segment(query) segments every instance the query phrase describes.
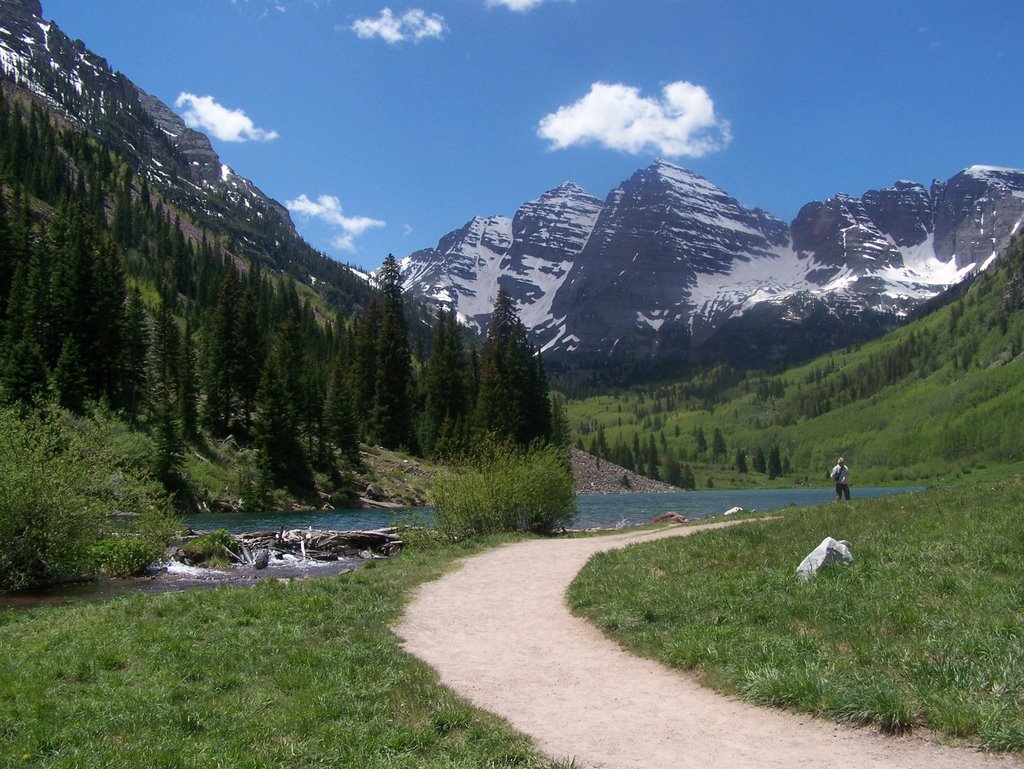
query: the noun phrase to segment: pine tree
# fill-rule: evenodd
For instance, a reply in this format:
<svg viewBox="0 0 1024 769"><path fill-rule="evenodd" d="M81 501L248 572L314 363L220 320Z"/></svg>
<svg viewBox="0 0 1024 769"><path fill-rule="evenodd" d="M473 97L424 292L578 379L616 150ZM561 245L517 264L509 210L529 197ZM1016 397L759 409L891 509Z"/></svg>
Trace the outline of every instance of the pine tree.
<svg viewBox="0 0 1024 769"><path fill-rule="evenodd" d="M745 452L741 449L737 449L734 465L738 473L747 473L748 469Z"/></svg>
<svg viewBox="0 0 1024 769"><path fill-rule="evenodd" d="M273 487L282 487L292 489L309 488L312 480L308 464L297 433L297 421L294 408L288 396L286 377L276 356L271 356L264 368L257 397L257 411L254 426L256 445L263 463L263 479Z"/></svg>
<svg viewBox="0 0 1024 769"><path fill-rule="evenodd" d="M393 255L388 255L378 276L381 296L381 320L376 346L376 366L374 387L372 429L376 440L387 449L404 448L415 451L415 439L412 427L411 397L413 390L411 358L408 346L408 337L402 293L400 269Z"/></svg>
<svg viewBox="0 0 1024 769"><path fill-rule="evenodd" d="M30 335L25 335L9 350L0 372L0 392L5 400L30 404L43 392L47 382L47 369L39 346Z"/></svg>
<svg viewBox="0 0 1024 769"><path fill-rule="evenodd" d="M480 354L480 370L476 412L477 427L484 433L495 433L499 439L511 439L523 447L535 440L546 440L550 431L550 404L542 365L534 362L534 351L528 341L525 327L519 319L513 300L505 288L500 288L492 313L487 335ZM535 412L542 408L543 417Z"/></svg>
<svg viewBox="0 0 1024 769"><path fill-rule="evenodd" d="M75 413L82 413L86 396L87 383L85 370L74 335L69 335L65 339L57 364L52 377L51 384L59 404L63 407Z"/></svg>
<svg viewBox="0 0 1024 769"><path fill-rule="evenodd" d="M764 474L767 470L767 465L763 450L761 447L756 447L754 451L752 462L752 466L755 472Z"/></svg>
<svg viewBox="0 0 1024 769"><path fill-rule="evenodd" d="M425 393L421 432L421 447L426 454L436 456L466 448L462 439L468 416L469 402L466 390L467 384L467 362L460 330L454 316L443 312L438 313L434 327L433 348L423 376Z"/></svg>
<svg viewBox="0 0 1024 769"><path fill-rule="evenodd" d="M147 388L146 363L149 344L149 330L147 316L140 291L136 288L129 294L123 319L121 356L119 366L120 380L116 402L125 412L130 419L136 419L142 406L141 400Z"/></svg>
<svg viewBox="0 0 1024 769"><path fill-rule="evenodd" d="M550 437L550 444L568 448L570 441L570 429L565 400L562 396L556 394L551 396ZM629 448L625 446L624 459L621 464L629 470L632 466L632 459L629 455Z"/></svg>
<svg viewBox="0 0 1024 769"><path fill-rule="evenodd" d="M718 461L727 455L727 449L723 434L720 429L716 427L713 432L712 445L712 451L713 461Z"/></svg>
<svg viewBox="0 0 1024 769"><path fill-rule="evenodd" d="M196 378L196 357L190 321L186 320L178 352L177 367L178 380L177 401L178 410L177 418L181 428L182 437L187 440L195 440L198 435L198 398Z"/></svg>
<svg viewBox="0 0 1024 769"><path fill-rule="evenodd" d="M774 443L770 448L767 467L767 474L769 479L773 479L782 475L782 468L779 445Z"/></svg>
<svg viewBox="0 0 1024 769"><path fill-rule="evenodd" d="M694 430L694 437L696 445L696 452L697 456L703 456L707 451L708 447L705 435L702 426L697 426Z"/></svg>
<svg viewBox="0 0 1024 769"><path fill-rule="evenodd" d="M336 365L324 409L324 427L327 441L331 447L339 453L346 463L353 467L359 465L359 448L358 433L350 395L348 390L346 373L339 359Z"/></svg>

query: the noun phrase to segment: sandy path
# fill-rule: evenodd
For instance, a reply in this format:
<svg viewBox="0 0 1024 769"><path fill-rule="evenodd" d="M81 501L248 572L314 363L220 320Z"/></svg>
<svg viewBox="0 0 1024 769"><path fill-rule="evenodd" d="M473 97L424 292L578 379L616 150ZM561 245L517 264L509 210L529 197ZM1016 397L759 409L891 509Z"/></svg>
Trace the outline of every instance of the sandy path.
<svg viewBox="0 0 1024 769"><path fill-rule="evenodd" d="M887 738L870 731L845 728L814 719L749 705L702 688L688 676L627 653L585 621L573 617L564 603L565 589L592 554L660 537L690 534L706 527L676 528L587 539L534 541L498 548L463 561L457 571L421 587L396 630L405 649L437 669L443 683L478 706L501 716L532 738L543 752L560 761L574 758L579 766L654 769L712 767L719 769L816 767L838 765L862 768L965 769L972 767L1024 767L1024 761L935 746L920 739Z"/></svg>

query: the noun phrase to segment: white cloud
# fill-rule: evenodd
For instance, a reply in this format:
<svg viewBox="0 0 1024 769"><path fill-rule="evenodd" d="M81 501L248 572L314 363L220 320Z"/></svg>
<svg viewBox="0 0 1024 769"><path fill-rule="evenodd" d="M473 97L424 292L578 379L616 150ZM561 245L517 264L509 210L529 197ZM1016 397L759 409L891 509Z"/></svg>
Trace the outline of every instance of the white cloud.
<svg viewBox="0 0 1024 769"><path fill-rule="evenodd" d="M486 7L504 7L515 12L526 12L543 3L545 0L486 0Z"/></svg>
<svg viewBox="0 0 1024 769"><path fill-rule="evenodd" d="M443 16L435 13L429 14L420 8L412 8L397 16L386 6L378 17L358 19L350 27L360 38L367 39L379 38L390 44L395 44L407 41L419 42L428 38L441 39L446 29Z"/></svg>
<svg viewBox="0 0 1024 769"><path fill-rule="evenodd" d="M300 194L298 198L284 203L290 212L306 217L318 219L339 230L330 241L334 248L351 252L355 251L354 239L369 229L386 226L386 222L363 216L348 217L343 214L341 203L337 197L329 195L321 195L314 201L304 194Z"/></svg>
<svg viewBox="0 0 1024 769"><path fill-rule="evenodd" d="M257 141L272 141L280 135L275 131L269 131L256 127L251 119L241 109L231 110L221 105L211 96L198 96L183 91L174 104L179 110L183 110L182 117L188 127L204 131L223 141L234 142Z"/></svg>
<svg viewBox="0 0 1024 769"><path fill-rule="evenodd" d="M704 88L684 81L677 81L663 86L661 99L642 97L637 88L620 84L593 83L588 94L578 101L544 117L539 124L538 135L549 142L552 149L561 149L579 144L595 143L635 155L652 150L666 157L699 157L724 148L731 140L730 124L716 116L712 99Z"/></svg>

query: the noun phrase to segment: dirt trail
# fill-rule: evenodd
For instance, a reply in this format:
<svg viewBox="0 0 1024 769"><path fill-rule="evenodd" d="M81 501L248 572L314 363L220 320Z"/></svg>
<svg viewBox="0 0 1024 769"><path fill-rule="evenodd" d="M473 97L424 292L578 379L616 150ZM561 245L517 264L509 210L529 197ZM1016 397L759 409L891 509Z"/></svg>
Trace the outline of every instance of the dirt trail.
<svg viewBox="0 0 1024 769"><path fill-rule="evenodd" d="M396 630L405 649L437 669L443 683L478 706L500 716L531 737L545 754L560 761L574 758L580 767L675 769L706 767L718 769L821 767L829 764L867 769L969 769L973 767L1024 767L1024 761L1005 756L991 757L972 751L939 747L919 738L887 738L868 730L846 728L812 718L749 705L702 688L688 676L627 653L586 622L572 616L564 602L565 589L594 553L660 537L685 535L729 522L693 528L677 528L585 539L534 541L498 548L463 561L457 571L421 587Z"/></svg>

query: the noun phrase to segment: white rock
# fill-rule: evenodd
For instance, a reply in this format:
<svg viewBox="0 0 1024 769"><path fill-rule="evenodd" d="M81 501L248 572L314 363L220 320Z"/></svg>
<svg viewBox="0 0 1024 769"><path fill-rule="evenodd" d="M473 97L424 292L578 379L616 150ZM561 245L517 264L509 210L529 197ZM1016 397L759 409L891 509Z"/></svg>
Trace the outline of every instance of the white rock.
<svg viewBox="0 0 1024 769"><path fill-rule="evenodd" d="M723 515L731 515L739 513L744 512L744 508L737 506L732 508L731 508L723 513Z"/></svg>
<svg viewBox="0 0 1024 769"><path fill-rule="evenodd" d="M837 562L847 565L852 565L854 559L850 549L850 543L844 540L839 542L831 537L826 537L817 548L807 555L797 569L797 578L803 581L809 580L829 564Z"/></svg>

